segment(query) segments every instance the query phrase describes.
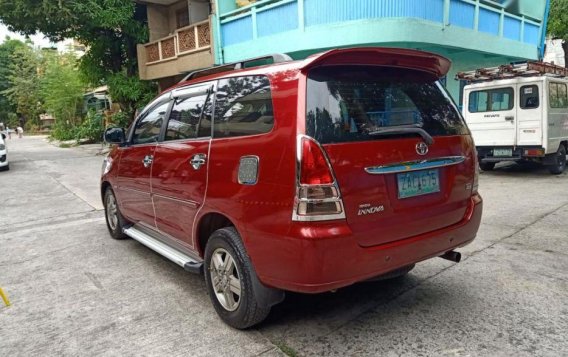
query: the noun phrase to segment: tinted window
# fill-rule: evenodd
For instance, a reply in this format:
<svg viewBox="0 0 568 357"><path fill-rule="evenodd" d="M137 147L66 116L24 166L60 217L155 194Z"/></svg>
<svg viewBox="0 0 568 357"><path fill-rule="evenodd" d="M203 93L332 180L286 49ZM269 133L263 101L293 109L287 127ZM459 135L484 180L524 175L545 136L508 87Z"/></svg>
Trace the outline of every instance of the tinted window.
<svg viewBox="0 0 568 357"><path fill-rule="evenodd" d="M564 108L568 107L568 93L566 84L558 83L550 83L549 90L550 88L549 94L550 108Z"/></svg>
<svg viewBox="0 0 568 357"><path fill-rule="evenodd" d="M421 127L434 136L467 133L467 129L448 95L435 78L422 72L380 67L346 66L330 66L315 69L309 72L307 90L307 133L321 143L329 143L383 139L391 136L382 136L370 134L382 128L409 127Z"/></svg>
<svg viewBox="0 0 568 357"><path fill-rule="evenodd" d="M247 76L220 80L217 88L215 109L214 138L242 136L266 133L271 131L274 122L273 113L272 100L269 80L263 76Z"/></svg>
<svg viewBox="0 0 568 357"><path fill-rule="evenodd" d="M165 102L158 105L146 113L142 118L138 120L134 129L134 132L132 140L133 144L141 144L154 142L158 140L163 122L164 121L169 104L169 102Z"/></svg>
<svg viewBox="0 0 568 357"><path fill-rule="evenodd" d="M506 88L500 88L488 90L475 91L470 93L469 98L469 103L468 107L469 112L473 113L493 111L498 111L511 110L514 106L514 92L513 88L508 87Z"/></svg>
<svg viewBox="0 0 568 357"><path fill-rule="evenodd" d="M539 90L537 85L530 85L528 86L522 86L520 89L520 107L523 109L534 109L539 107Z"/></svg>
<svg viewBox="0 0 568 357"><path fill-rule="evenodd" d="M197 137L199 123L206 99L208 94L204 93L198 95L180 98L176 98L169 119L165 139L166 140L193 139Z"/></svg>

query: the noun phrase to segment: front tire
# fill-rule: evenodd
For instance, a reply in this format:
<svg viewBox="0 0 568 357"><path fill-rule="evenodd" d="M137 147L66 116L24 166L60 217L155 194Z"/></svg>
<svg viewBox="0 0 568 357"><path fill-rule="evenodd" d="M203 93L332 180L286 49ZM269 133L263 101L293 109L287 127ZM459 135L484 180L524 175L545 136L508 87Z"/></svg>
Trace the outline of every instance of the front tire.
<svg viewBox="0 0 568 357"><path fill-rule="evenodd" d="M119 240L128 238L123 232L123 228L125 228L125 220L120 212L116 198L113 191L110 187L105 190L104 200L105 216L107 227L112 238Z"/></svg>
<svg viewBox="0 0 568 357"><path fill-rule="evenodd" d="M9 171L10 169L9 163L8 165L4 166L5 167L0 167L0 171Z"/></svg>
<svg viewBox="0 0 568 357"><path fill-rule="evenodd" d="M270 311L270 306L260 304L258 296L258 290L255 283L256 273L242 243L241 239L234 227L218 229L211 236L207 244L205 252L205 281L208 293L215 309L222 320L229 325L238 329L245 329L261 322L267 317Z"/></svg>
<svg viewBox="0 0 568 357"><path fill-rule="evenodd" d="M566 148L561 144L558 149L557 153L555 155L554 153L553 164L549 166L548 165L548 169L551 174L557 175L561 174L565 171L566 167Z"/></svg>

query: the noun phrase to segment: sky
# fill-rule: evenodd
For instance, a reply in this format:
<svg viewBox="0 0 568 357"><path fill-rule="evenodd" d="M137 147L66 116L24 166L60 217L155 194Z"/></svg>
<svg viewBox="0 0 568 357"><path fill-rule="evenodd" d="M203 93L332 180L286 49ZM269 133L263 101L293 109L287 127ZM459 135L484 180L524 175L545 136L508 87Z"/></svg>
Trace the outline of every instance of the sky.
<svg viewBox="0 0 568 357"><path fill-rule="evenodd" d="M7 27L4 24L0 23L0 43L4 42L6 36L10 36L12 38L19 39L23 41L25 38L24 36L8 31ZM51 47L54 45L50 41L43 36L43 34L37 34L30 37L33 42L35 46L46 47Z"/></svg>

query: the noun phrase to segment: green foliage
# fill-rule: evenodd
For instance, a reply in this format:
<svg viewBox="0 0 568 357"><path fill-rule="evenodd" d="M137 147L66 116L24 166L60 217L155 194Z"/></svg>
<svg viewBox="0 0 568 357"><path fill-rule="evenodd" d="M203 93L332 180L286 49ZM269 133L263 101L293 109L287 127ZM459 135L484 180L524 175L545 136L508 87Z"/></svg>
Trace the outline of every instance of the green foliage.
<svg viewBox="0 0 568 357"><path fill-rule="evenodd" d="M547 28L548 35L555 39L559 39L563 40L562 45L563 49L565 53L565 66L568 67L568 0L551 0L549 16Z"/></svg>
<svg viewBox="0 0 568 357"><path fill-rule="evenodd" d="M122 103L121 109L127 113L131 117L136 109L144 106L157 94L157 88L153 82L141 81L136 77L127 76L125 73L116 73L108 77L109 91L110 97L116 102Z"/></svg>
<svg viewBox="0 0 568 357"><path fill-rule="evenodd" d="M17 112L21 114L27 120L31 120L38 124L39 120L38 116L41 111L40 91L39 72L41 61L39 54L31 48L26 46L16 48L11 57L11 61L8 66L8 76L9 88L1 92L8 98L10 102L16 105Z"/></svg>
<svg viewBox="0 0 568 357"><path fill-rule="evenodd" d="M114 127L127 128L131 122L130 117L127 113L121 111L116 113L112 115L110 126Z"/></svg>
<svg viewBox="0 0 568 357"><path fill-rule="evenodd" d="M70 124L60 121L56 121L50 133L50 137L57 140L61 141L74 140L76 136L77 128L69 125Z"/></svg>
<svg viewBox="0 0 568 357"><path fill-rule="evenodd" d="M155 87L139 80L137 74L137 61L136 44L147 42L148 38L146 11L145 6L131 0L68 0L52 1L22 0L0 0L0 20L12 30L27 34L35 34L38 30L54 41L70 38L79 39L89 50L81 60L80 68L87 82L94 86L109 84L113 100L119 103L123 109L132 115L135 108L149 96L156 94Z"/></svg>
<svg viewBox="0 0 568 357"><path fill-rule="evenodd" d="M11 84L9 80L10 69L10 65L12 61L12 57L17 48L25 46L25 44L18 40L13 40L7 37L4 42L5 43L0 44L0 122L11 124L9 120L11 114L15 116L16 108L9 99L3 92L10 88ZM13 124L17 124L17 117L16 120Z"/></svg>
<svg viewBox="0 0 568 357"><path fill-rule="evenodd" d="M551 0L550 10L547 30L549 35L555 38L559 38L564 40L568 40L568 0Z"/></svg>
<svg viewBox="0 0 568 357"><path fill-rule="evenodd" d="M74 136L75 140L80 141L78 140L86 139L90 142L101 142L104 129L104 124L103 115L97 113L93 111L89 111L86 117L83 122L80 126L75 129Z"/></svg>
<svg viewBox="0 0 568 357"><path fill-rule="evenodd" d="M41 93L44 99L44 105L46 110L56 118L56 121L62 121L73 126L77 123L78 114L80 113L80 107L82 103L85 86L82 82L77 67L77 58L72 54L66 54L62 55L54 54L49 54L45 60L45 70L41 80Z"/></svg>

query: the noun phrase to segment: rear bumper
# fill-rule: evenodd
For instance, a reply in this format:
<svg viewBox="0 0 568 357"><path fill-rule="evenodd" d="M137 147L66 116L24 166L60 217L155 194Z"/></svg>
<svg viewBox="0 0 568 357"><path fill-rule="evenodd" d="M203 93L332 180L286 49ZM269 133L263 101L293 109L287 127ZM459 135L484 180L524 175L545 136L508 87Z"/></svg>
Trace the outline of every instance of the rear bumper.
<svg viewBox="0 0 568 357"><path fill-rule="evenodd" d="M262 240L262 245L268 244L272 247L254 248L249 251L259 278L264 284L281 289L305 293L319 293L343 287L378 276L401 267L441 255L445 252L468 244L474 239L479 228L482 212L482 198L477 194L471 198L470 206L463 220L456 224L440 230L390 243L371 247L362 247L357 244L349 228L345 223L322 226L300 226L291 228L289 237L272 237L264 233L257 232L262 239L255 240L255 247Z"/></svg>
<svg viewBox="0 0 568 357"><path fill-rule="evenodd" d="M536 150L541 149L545 150L540 146L482 146L476 148L478 155L479 161L484 163L497 162L504 162L506 161L515 162L527 159L541 159L545 156L537 156L525 155L525 150ZM512 155L508 156L494 156L494 149L507 149L511 150Z"/></svg>

